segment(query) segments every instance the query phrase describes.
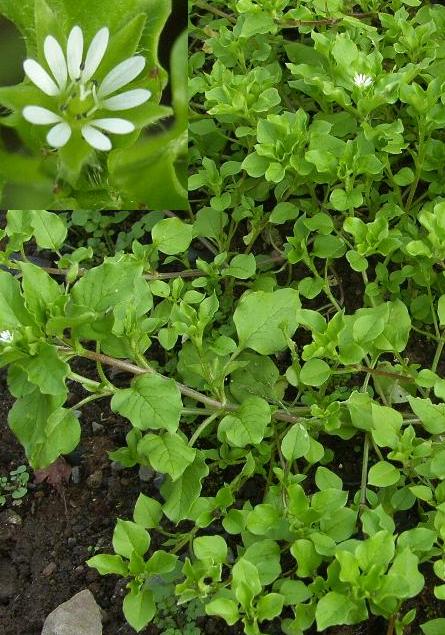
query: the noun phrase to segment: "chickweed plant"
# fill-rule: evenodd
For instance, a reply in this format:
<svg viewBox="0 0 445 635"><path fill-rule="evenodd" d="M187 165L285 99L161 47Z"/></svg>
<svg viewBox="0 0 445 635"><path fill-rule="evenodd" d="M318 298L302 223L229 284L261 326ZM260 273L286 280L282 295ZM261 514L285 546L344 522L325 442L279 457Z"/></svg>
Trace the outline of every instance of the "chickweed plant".
<svg viewBox="0 0 445 635"><path fill-rule="evenodd" d="M62 0L0 0L0 14L15 24L26 43L26 58L22 60L24 79L18 86L0 86L1 126L13 128L17 134L17 147L10 151L0 148L0 177L4 189L2 206L21 206L20 200L55 209L156 209L160 207L188 209L183 166L186 153L186 32L171 44L170 74L172 105L159 104L170 77L158 61L160 41L171 10L171 0L103 0L99 2Z"/></svg>
<svg viewBox="0 0 445 635"><path fill-rule="evenodd" d="M138 633L150 622L160 623L168 594L179 606L196 601L205 614L249 635L273 634L302 635L370 622L388 635L445 633L445 364L445 285L444 96L445 6L417 0L366 1L196 0L190 7L191 141L190 214L163 214L137 239L94 264L88 247L64 250L67 233L66 217L42 210L7 211L1 263L11 271L0 271L0 363L7 368L9 389L16 400L8 419L33 468L45 467L77 446L80 438L79 410L90 401L104 398L128 425L126 445L109 456L127 468L146 465L165 477L158 493L138 496L132 518L118 519L108 553L95 554L88 562L102 574L120 575L128 581L123 613ZM53 254L54 265L46 270L25 259L29 240ZM88 395L75 405L66 401L70 382L80 383ZM97 378L79 373L78 359L90 361ZM424 616L425 599L438 612ZM18 251L25 255L21 262L9 257ZM118 386L109 370L120 370Z"/></svg>

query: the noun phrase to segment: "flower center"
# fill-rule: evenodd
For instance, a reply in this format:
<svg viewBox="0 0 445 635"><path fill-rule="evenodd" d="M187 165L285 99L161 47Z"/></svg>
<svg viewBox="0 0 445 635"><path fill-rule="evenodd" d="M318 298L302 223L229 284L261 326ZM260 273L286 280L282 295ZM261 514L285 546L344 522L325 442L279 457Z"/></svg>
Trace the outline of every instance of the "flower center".
<svg viewBox="0 0 445 635"><path fill-rule="evenodd" d="M60 107L61 111L75 119L84 119L90 116L98 108L97 99L95 96L96 88L95 82L88 82L87 84L77 83L71 85L67 91L67 95Z"/></svg>

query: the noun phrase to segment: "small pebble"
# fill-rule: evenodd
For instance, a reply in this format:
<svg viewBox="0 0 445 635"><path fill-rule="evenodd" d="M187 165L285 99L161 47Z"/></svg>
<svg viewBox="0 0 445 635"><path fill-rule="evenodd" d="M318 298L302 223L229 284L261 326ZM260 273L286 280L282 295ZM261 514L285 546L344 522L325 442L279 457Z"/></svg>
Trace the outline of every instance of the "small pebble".
<svg viewBox="0 0 445 635"><path fill-rule="evenodd" d="M91 425L92 425L92 430L94 434L104 431L105 427L101 424L95 421L93 421Z"/></svg>
<svg viewBox="0 0 445 635"><path fill-rule="evenodd" d="M96 471L89 475L86 481L87 484L89 488L95 489L99 488L102 483L103 479L103 475L102 470L96 470Z"/></svg>
<svg viewBox="0 0 445 635"><path fill-rule="evenodd" d="M71 477L74 484L79 484L81 480L81 471L79 466L74 466L72 469L71 473Z"/></svg>
<svg viewBox="0 0 445 635"><path fill-rule="evenodd" d="M85 567L82 565L78 565L74 570L74 574L77 575L83 575L85 570Z"/></svg>
<svg viewBox="0 0 445 635"><path fill-rule="evenodd" d="M119 472L125 469L121 464L116 461L112 461L111 466L111 470L114 472Z"/></svg>
<svg viewBox="0 0 445 635"><path fill-rule="evenodd" d="M43 569L42 574L43 577L50 577L54 574L57 569L57 566L55 562L51 562Z"/></svg>
<svg viewBox="0 0 445 635"><path fill-rule="evenodd" d="M156 473L156 477L153 480L153 485L158 489L161 487L164 482L166 477L165 474L160 473Z"/></svg>
<svg viewBox="0 0 445 635"><path fill-rule="evenodd" d="M139 469L139 479L144 482L148 482L152 480L155 474L155 472L152 468L142 465L141 465Z"/></svg>

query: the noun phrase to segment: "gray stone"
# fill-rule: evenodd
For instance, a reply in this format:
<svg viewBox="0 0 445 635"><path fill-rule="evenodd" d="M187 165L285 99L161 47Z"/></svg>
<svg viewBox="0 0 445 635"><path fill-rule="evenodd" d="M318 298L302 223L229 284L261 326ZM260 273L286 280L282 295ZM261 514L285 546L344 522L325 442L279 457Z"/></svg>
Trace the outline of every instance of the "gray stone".
<svg viewBox="0 0 445 635"><path fill-rule="evenodd" d="M79 484L81 481L81 470L79 466L74 466L72 469L71 473L71 477L74 484Z"/></svg>
<svg viewBox="0 0 445 635"><path fill-rule="evenodd" d="M141 465L139 469L139 479L144 482L148 482L152 480L155 475L155 471L149 467L145 466L146 465Z"/></svg>
<svg viewBox="0 0 445 635"><path fill-rule="evenodd" d="M45 621L41 635L102 635L101 609L96 602L92 593L87 589L80 592L68 601L62 604L58 607L49 615Z"/></svg>
<svg viewBox="0 0 445 635"><path fill-rule="evenodd" d="M104 431L105 427L105 426L95 421L93 421L91 425L92 425L92 429L93 433L98 433Z"/></svg>

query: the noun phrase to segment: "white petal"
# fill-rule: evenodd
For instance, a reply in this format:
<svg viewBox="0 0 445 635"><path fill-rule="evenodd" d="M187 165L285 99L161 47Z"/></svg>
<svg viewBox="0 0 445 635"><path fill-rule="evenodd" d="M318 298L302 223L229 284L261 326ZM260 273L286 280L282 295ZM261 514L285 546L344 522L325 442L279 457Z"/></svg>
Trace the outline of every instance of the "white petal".
<svg viewBox="0 0 445 635"><path fill-rule="evenodd" d="M132 81L141 73L145 65L145 58L141 56L135 56L124 61L111 70L104 79L98 90L98 97L105 97L119 89Z"/></svg>
<svg viewBox="0 0 445 635"><path fill-rule="evenodd" d="M83 54L83 32L79 26L74 26L69 35L67 46L67 54L68 72L70 77L73 81L79 78L81 74L80 66L81 66Z"/></svg>
<svg viewBox="0 0 445 635"><path fill-rule="evenodd" d="M46 125L56 123L61 121L61 117L48 109L37 106L28 106L23 109L23 117L29 122L38 125Z"/></svg>
<svg viewBox="0 0 445 635"><path fill-rule="evenodd" d="M106 109L113 111L130 109L139 106L151 98L151 91L144 89L135 89L117 95L113 97L109 98L102 102L102 106Z"/></svg>
<svg viewBox="0 0 445 635"><path fill-rule="evenodd" d="M47 140L48 144L55 148L59 148L64 146L69 140L71 136L71 128L66 122L62 122L53 127L49 132L47 136Z"/></svg>
<svg viewBox="0 0 445 635"><path fill-rule="evenodd" d="M29 78L41 91L50 96L55 96L60 93L60 89L42 66L32 59L26 59L23 65L25 73Z"/></svg>
<svg viewBox="0 0 445 635"><path fill-rule="evenodd" d="M106 151L111 150L112 146L110 139L98 130L93 127L88 125L82 127L81 132L83 137L87 142L90 145L97 150Z"/></svg>
<svg viewBox="0 0 445 635"><path fill-rule="evenodd" d="M92 41L88 50L82 74L82 80L85 82L89 80L94 74L99 66L103 58L107 48L109 39L109 29L105 27L98 31Z"/></svg>
<svg viewBox="0 0 445 635"><path fill-rule="evenodd" d="M91 125L102 129L115 134L127 134L133 132L135 128L134 124L124 119L118 118L104 118L91 121Z"/></svg>
<svg viewBox="0 0 445 635"><path fill-rule="evenodd" d="M44 53L50 69L61 90L65 89L67 81L67 66L64 54L60 45L56 39L52 36L47 36L44 43Z"/></svg>

